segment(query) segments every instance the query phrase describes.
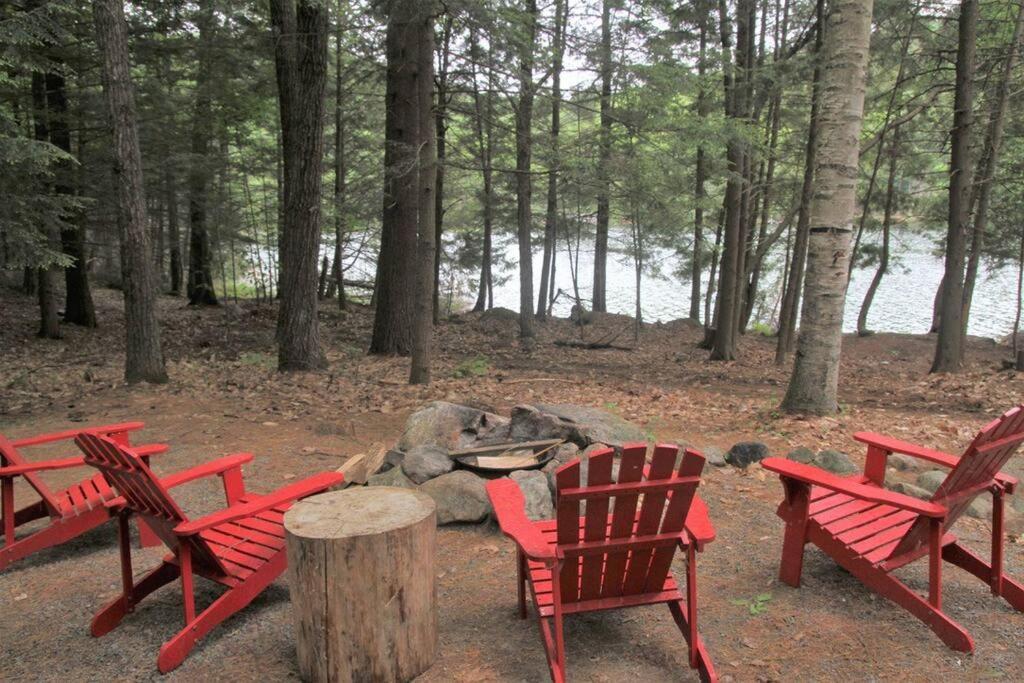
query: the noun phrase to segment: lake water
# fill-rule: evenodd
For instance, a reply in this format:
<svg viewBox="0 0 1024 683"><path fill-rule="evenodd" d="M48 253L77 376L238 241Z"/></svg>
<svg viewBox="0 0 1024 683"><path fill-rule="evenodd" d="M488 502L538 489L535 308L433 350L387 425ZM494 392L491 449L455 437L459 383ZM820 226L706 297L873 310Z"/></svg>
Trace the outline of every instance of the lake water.
<svg viewBox="0 0 1024 683"><path fill-rule="evenodd" d="M894 231L891 248L895 259L877 291L868 319L869 328L879 332L926 333L930 326L934 295L942 276L943 262L934 253L932 242L923 236L907 231ZM1015 315L1016 273L1013 267L991 271L982 265L974 298L968 333L973 335L1000 338L1011 332ZM660 275L644 274L641 293L643 315L646 322L671 320L688 316L690 280L682 281L672 275L680 258L668 250L655 254L652 261ZM609 312L633 315L635 308L635 277L631 257L613 254L608 261L607 303ZM874 267L854 270L850 283L844 321L844 331L855 332L860 306L874 273ZM519 308L518 274L514 265L500 273L505 281L495 284L494 304L515 310ZM580 297L589 301L592 287L593 251L580 253ZM556 287L572 293L569 253L563 248L558 254L556 269ZM774 291L759 317L766 319L771 317L777 294L779 274L776 270L762 278L762 285ZM556 315L567 316L572 305L571 299L562 296L554 308ZM517 251L513 241L500 245L508 262L515 263ZM534 254L535 292L540 280L540 254Z"/></svg>

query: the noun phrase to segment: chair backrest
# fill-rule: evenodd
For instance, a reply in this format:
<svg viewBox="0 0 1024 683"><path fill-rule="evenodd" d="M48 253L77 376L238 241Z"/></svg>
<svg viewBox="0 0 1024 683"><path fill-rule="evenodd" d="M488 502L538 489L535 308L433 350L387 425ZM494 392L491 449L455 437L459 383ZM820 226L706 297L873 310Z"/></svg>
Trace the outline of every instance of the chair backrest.
<svg viewBox="0 0 1024 683"><path fill-rule="evenodd" d="M581 483L581 462L577 459L556 470L556 505L557 545L565 559L559 576L561 601L565 603L659 592L663 590L675 550L699 482L705 459L699 452L687 449L676 469L679 447L674 445L656 445L650 467L645 469L646 444L626 444L623 450L617 481L612 476L614 453L611 448L598 451L589 457L586 484ZM586 502L584 518L580 519L580 502Z"/></svg>
<svg viewBox="0 0 1024 683"><path fill-rule="evenodd" d="M108 482L126 502L126 506L135 514L143 518L168 547L177 554L182 543L188 543L192 552L193 562L214 568L221 573L226 573L226 569L203 540L199 536L180 537L173 532L175 527L188 521L187 517L146 463L129 448L107 437L84 432L75 437L75 442L84 454L86 463L100 471Z"/></svg>
<svg viewBox="0 0 1024 683"><path fill-rule="evenodd" d="M22 475L38 494L41 498L49 513L56 516L60 516L60 505L54 493L38 474L33 472L27 472ZM24 457L20 454L18 448L0 433L0 466L19 466L28 464Z"/></svg>
<svg viewBox="0 0 1024 683"><path fill-rule="evenodd" d="M988 424L978 433L932 497L932 501L946 506L949 512L944 524L947 529L966 511L976 496L986 491L993 483L995 477L1006 464L1024 440L1024 406L1016 406ZM916 549L927 542L929 521L922 518L915 521L893 552L893 557Z"/></svg>

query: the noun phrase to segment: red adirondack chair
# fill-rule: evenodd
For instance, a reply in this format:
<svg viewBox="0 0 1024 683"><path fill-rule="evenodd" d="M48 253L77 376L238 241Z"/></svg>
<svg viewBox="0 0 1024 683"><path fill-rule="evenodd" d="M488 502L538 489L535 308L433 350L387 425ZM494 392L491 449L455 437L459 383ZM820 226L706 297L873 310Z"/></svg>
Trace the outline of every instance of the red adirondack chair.
<svg viewBox="0 0 1024 683"><path fill-rule="evenodd" d="M975 644L967 631L942 610L941 568L943 560L958 566L989 584L993 594L1005 598L1016 610L1024 610L1024 587L1003 573L1003 520L1005 495L1013 492L1017 480L999 472L1024 440L1024 405L1011 409L980 431L960 458L873 433L856 433L854 438L868 446L864 476L839 477L809 466L773 457L762 461L764 467L780 474L786 496L777 513L786 523L779 580L795 587L799 587L805 543L812 542L870 588L905 609L929 626L952 649L971 653ZM899 453L936 463L952 470L928 502L883 489L888 454ZM991 563L987 563L946 532L977 496L987 490L993 495ZM927 555L929 566L929 593L927 601L891 574L894 570Z"/></svg>
<svg viewBox="0 0 1024 683"><path fill-rule="evenodd" d="M0 434L0 512L3 522L4 544L0 549L0 572L12 563L40 550L68 541L102 524L111 518L111 510L103 504L116 497L101 475L94 473L66 488L53 491L39 475L43 472L85 467L82 456L31 462L24 458L22 451L31 447L71 440L82 431L105 435L127 446L130 432L144 427L141 421L58 432L13 440ZM37 493L41 499L15 510L15 482L19 477ZM137 446L135 450L146 462L150 456L165 452L168 448L163 443ZM51 523L37 531L18 537L17 528L30 522L48 516ZM158 540L141 527L144 544Z"/></svg>
<svg viewBox="0 0 1024 683"><path fill-rule="evenodd" d="M526 617L525 585L529 584L553 681L558 683L566 679L563 621L565 615L618 608L666 603L689 645L689 663L706 680L717 680L710 657L697 633L696 553L715 537L704 503L696 496L705 457L687 448L677 472L674 467L680 449L675 445L657 445L650 466L645 468L646 444L638 443L624 446L617 483L612 481L613 450L599 450L590 457L586 485L580 484L581 461L575 460L556 470L556 519L533 523L525 515L523 494L514 480L503 478L488 482L487 489L501 529L517 546L519 612L522 619ZM669 570L677 546L685 550L687 567L685 599ZM580 516L580 502L587 502L584 517Z"/></svg>
<svg viewBox="0 0 1024 683"><path fill-rule="evenodd" d="M123 507L119 525L123 594L99 611L92 621L91 633L98 637L110 632L145 596L180 577L184 602L184 628L162 646L156 663L163 674L175 668L184 660L197 641L225 619L246 606L283 572L287 564L282 516L295 500L323 491L344 481L340 473L323 473L289 485L267 495L246 494L240 466L253 458L247 453L228 456L160 480L130 448L102 436L85 433L75 439L89 465L96 467L123 499L112 502ZM221 476L228 507L192 522L168 493L170 487L215 474ZM131 513L146 520L171 551L159 566L134 583L126 521ZM198 615L195 610L193 584L195 574L225 586L228 590Z"/></svg>

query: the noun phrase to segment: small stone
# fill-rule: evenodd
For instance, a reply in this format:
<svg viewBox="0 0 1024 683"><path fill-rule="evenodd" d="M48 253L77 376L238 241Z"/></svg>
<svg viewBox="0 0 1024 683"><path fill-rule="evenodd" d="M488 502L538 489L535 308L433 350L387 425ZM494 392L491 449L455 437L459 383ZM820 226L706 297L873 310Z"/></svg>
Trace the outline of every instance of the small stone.
<svg viewBox="0 0 1024 683"><path fill-rule="evenodd" d="M562 464L567 463L579 456L580 451L579 447L575 443L569 442L561 444L557 449L556 453L552 461Z"/></svg>
<svg viewBox="0 0 1024 683"><path fill-rule="evenodd" d="M535 470L520 470L512 473L509 477L518 484L524 495L526 502L526 513L529 518L534 521L549 519L553 517L553 511L552 493L548 484L548 478L543 472Z"/></svg>
<svg viewBox="0 0 1024 683"><path fill-rule="evenodd" d="M930 470L920 474L916 480L916 484L920 487L933 494L946 479L948 474L946 471L938 470Z"/></svg>
<svg viewBox="0 0 1024 683"><path fill-rule="evenodd" d="M395 467L382 473L370 476L367 481L367 486L387 486L413 489L416 488L415 483L410 480L404 473L400 467Z"/></svg>
<svg viewBox="0 0 1024 683"><path fill-rule="evenodd" d="M441 525L459 522L479 522L485 519L492 510L486 491L484 479L465 470L457 470L429 480L418 489L430 495L437 505L437 523Z"/></svg>
<svg viewBox="0 0 1024 683"><path fill-rule="evenodd" d="M405 458L405 453L397 449L391 449L386 452L384 462L382 465L382 471L401 466Z"/></svg>
<svg viewBox="0 0 1024 683"><path fill-rule="evenodd" d="M851 474L860 470L850 459L847 455L835 450L821 450L814 459L814 464L822 469L835 474Z"/></svg>
<svg viewBox="0 0 1024 683"><path fill-rule="evenodd" d="M768 447L764 444L759 442L741 442L732 446L725 457L726 462L736 467L745 468L751 464L759 462L769 455Z"/></svg>
<svg viewBox="0 0 1024 683"><path fill-rule="evenodd" d="M892 454L888 456L887 465L898 471L914 471L919 469L921 464L917 459L903 454Z"/></svg>
<svg viewBox="0 0 1024 683"><path fill-rule="evenodd" d="M408 452L402 462L401 468L410 479L419 485L431 479L452 471L454 463L447 450L439 447L426 445L415 447Z"/></svg>
<svg viewBox="0 0 1024 683"><path fill-rule="evenodd" d="M901 494L908 495L921 500L929 500L932 494L928 491L918 486L904 482L897 482L887 487L891 490Z"/></svg>
<svg viewBox="0 0 1024 683"><path fill-rule="evenodd" d="M811 464L814 462L816 455L813 450L805 447L798 447L787 454L786 459L803 464Z"/></svg>

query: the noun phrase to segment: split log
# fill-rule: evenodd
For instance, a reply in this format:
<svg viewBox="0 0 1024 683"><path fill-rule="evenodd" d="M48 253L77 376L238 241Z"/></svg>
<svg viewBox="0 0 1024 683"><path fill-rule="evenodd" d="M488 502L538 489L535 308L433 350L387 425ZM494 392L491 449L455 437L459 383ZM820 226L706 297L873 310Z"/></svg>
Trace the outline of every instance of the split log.
<svg viewBox="0 0 1024 683"><path fill-rule="evenodd" d="M293 506L285 516L289 584L293 609L299 670L304 681L409 681L433 665L437 647L437 625L434 559L436 523L435 504L429 496L417 491L386 487L356 487L306 498Z"/></svg>

